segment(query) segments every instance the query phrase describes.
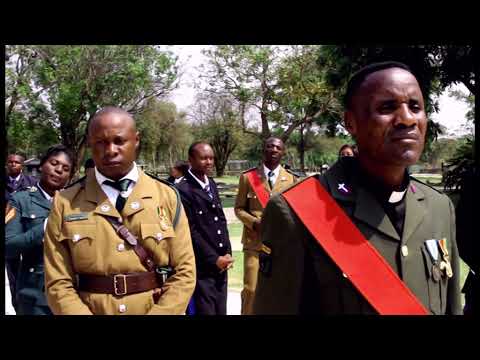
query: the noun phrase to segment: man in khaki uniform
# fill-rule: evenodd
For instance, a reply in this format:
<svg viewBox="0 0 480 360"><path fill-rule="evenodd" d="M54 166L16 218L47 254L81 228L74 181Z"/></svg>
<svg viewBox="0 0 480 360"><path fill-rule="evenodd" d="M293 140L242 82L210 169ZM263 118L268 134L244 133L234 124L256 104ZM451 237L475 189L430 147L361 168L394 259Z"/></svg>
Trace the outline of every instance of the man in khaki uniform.
<svg viewBox="0 0 480 360"><path fill-rule="evenodd" d="M262 164L256 168L248 170L241 175L239 182L239 187L235 205L235 214L241 220L244 225L242 240L244 256L244 287L241 294L242 304L241 315L247 315L252 314L252 304L257 282L257 276L259 268L259 253L262 245L260 237L261 220L263 208L252 185L247 177L247 173L251 171L256 171L261 181L263 188L270 194L279 192L295 182L297 177L281 166L280 162L285 152L285 148L282 139L271 137L265 141L263 156L264 159Z"/></svg>
<svg viewBox="0 0 480 360"><path fill-rule="evenodd" d="M188 222L180 201L174 189L158 180L148 176L137 167L134 161L139 143L139 137L133 118L122 109L109 107L101 110L93 117L88 127L88 141L96 168L87 171L87 176L55 196L44 237L45 279L47 300L52 312L57 314L184 314L195 285L195 262ZM170 266L169 277L163 275ZM111 222L116 222L118 233ZM145 255L141 258L137 253Z"/></svg>

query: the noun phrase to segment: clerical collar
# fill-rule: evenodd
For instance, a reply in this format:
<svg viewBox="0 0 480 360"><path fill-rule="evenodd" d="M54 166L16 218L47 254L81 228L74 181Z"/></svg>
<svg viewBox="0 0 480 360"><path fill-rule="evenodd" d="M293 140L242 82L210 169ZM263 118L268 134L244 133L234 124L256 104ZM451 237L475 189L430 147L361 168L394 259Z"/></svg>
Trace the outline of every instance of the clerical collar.
<svg viewBox="0 0 480 360"><path fill-rule="evenodd" d="M393 190L385 185L380 179L373 177L366 172L361 166L358 161L358 179L359 183L369 191L375 195L380 201L388 203L395 204L401 202L404 198L406 192L410 181L409 173L405 171L404 177L401 185L397 189Z"/></svg>

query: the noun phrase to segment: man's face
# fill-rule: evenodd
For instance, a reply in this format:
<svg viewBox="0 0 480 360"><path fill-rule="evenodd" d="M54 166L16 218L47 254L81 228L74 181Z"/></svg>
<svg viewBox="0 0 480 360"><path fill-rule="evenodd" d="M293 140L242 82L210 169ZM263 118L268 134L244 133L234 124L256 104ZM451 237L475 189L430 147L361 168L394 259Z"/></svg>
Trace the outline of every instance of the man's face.
<svg viewBox="0 0 480 360"><path fill-rule="evenodd" d="M266 141L264 149L264 162L268 165L275 167L279 164L284 154L285 149L283 141L279 139L275 138L271 138Z"/></svg>
<svg viewBox="0 0 480 360"><path fill-rule="evenodd" d="M43 163L41 167L41 183L49 189L54 190L59 190L63 188L67 183L70 177L72 164L68 156L63 153L59 153L48 158L48 160Z"/></svg>
<svg viewBox="0 0 480 360"><path fill-rule="evenodd" d="M212 148L207 144L198 144L194 149L193 156L189 157L189 161L192 169L199 173L208 174L212 172L214 164L214 153Z"/></svg>
<svg viewBox="0 0 480 360"><path fill-rule="evenodd" d="M427 121L424 106L424 100L418 82L412 74L400 68L390 68L370 74L352 99L352 109L345 112L345 120L347 128L354 138L356 138L359 149L359 156L377 165L398 166L408 166L417 162L423 150Z"/></svg>
<svg viewBox="0 0 480 360"><path fill-rule="evenodd" d="M12 177L17 177L21 172L23 168L23 164L24 160L21 156L17 155L9 155L7 159L7 174Z"/></svg>
<svg viewBox="0 0 480 360"><path fill-rule="evenodd" d="M105 176L114 180L118 180L127 174L131 169L136 156L136 150L139 144L139 134L136 130L133 120L126 114L111 112L113 113L107 113L96 119L91 125L89 131L89 145L92 151L92 157L98 170Z"/></svg>

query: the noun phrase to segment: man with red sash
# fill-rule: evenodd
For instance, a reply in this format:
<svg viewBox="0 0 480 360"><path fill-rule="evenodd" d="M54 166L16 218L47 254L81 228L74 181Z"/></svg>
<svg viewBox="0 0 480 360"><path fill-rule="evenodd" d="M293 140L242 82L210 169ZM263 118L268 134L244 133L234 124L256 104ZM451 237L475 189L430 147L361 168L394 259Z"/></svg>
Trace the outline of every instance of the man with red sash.
<svg viewBox="0 0 480 360"><path fill-rule="evenodd" d="M252 314L253 295L255 291L259 266L259 253L261 246L260 234L262 213L271 193L279 192L291 185L296 181L296 176L283 168L280 164L280 162L285 152L284 142L279 138L271 137L265 141L263 153L263 162L260 166L248 170L241 175L239 182L239 187L235 205L235 214L241 220L244 225L242 240L244 256L244 287L241 294L242 303L241 314L244 315Z"/></svg>
<svg viewBox="0 0 480 360"><path fill-rule="evenodd" d="M406 65L393 62L371 64L361 69L350 79L345 97L345 126L359 146L359 158L341 158L325 174L308 178L271 198L263 214L261 235L266 254L260 267L253 310L255 314L461 314L459 278L459 259L455 236L454 206L447 196L416 180L408 174L407 167L417 162L423 150L427 123L422 92L415 77Z"/></svg>

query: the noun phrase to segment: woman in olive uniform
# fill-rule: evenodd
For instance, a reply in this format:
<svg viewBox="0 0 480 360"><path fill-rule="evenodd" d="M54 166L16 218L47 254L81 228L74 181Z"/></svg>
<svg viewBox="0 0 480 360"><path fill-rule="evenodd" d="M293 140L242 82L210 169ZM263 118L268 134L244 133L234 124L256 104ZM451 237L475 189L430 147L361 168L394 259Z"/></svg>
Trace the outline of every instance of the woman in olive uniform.
<svg viewBox="0 0 480 360"><path fill-rule="evenodd" d="M18 308L17 314L24 315L51 315L44 293L43 244L44 231L50 210L51 202L56 191L62 189L70 179L73 167L72 156L64 145L56 145L48 149L46 155L41 159L40 166L41 176L39 181L36 185L12 195L10 202L12 209L6 226L5 249L7 258L22 256L19 271L17 275L17 287L16 291Z"/></svg>

